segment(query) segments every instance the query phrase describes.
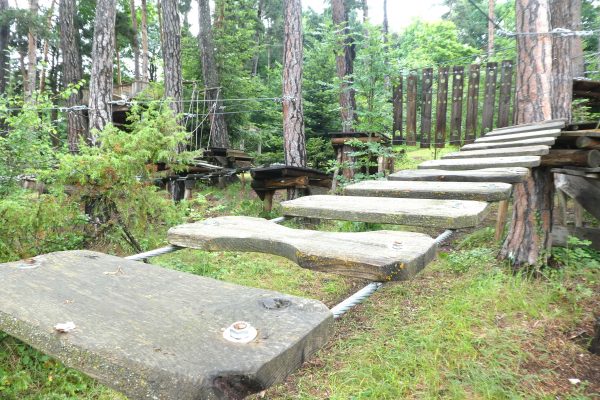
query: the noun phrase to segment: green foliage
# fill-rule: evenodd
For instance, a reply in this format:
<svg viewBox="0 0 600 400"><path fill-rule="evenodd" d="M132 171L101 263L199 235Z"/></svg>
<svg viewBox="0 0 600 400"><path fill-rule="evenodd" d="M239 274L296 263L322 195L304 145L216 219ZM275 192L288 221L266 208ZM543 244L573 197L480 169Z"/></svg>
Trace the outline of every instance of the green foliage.
<svg viewBox="0 0 600 400"><path fill-rule="evenodd" d="M566 268L578 268L595 269L600 272L600 253L590 247L591 242L586 240L581 240L575 237L570 236L567 241L567 247L553 247L552 252L553 260Z"/></svg>
<svg viewBox="0 0 600 400"><path fill-rule="evenodd" d="M308 138L306 142L307 160L307 164L311 167L316 169L320 169L326 165L328 161L334 158L334 153L333 148L327 139L320 137L314 137L312 138Z"/></svg>

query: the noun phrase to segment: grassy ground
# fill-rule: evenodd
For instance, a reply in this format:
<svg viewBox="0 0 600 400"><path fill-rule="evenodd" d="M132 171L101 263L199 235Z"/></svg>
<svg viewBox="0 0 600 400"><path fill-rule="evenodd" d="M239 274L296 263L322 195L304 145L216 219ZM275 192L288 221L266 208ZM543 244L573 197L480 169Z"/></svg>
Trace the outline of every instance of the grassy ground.
<svg viewBox="0 0 600 400"><path fill-rule="evenodd" d="M497 249L491 228L483 228L458 237L413 281L387 284L369 300L336 323L335 336L326 347L283 383L255 397L269 399L398 399L402 398L497 399L594 399L600 395L600 357L592 355L584 349L592 332L593 312L600 310L600 255L584 249L557 250L557 257L569 267L545 269L539 278L512 275L506 266L496 260ZM249 286L265 288L322 300L330 307L367 282L304 270L282 258L257 254L211 253L185 250L153 259L153 264ZM0 399L72 399L123 400L122 396L16 340L0 333ZM269 215L262 214L260 203L251 192L234 185L224 190L205 187L189 205L191 219L219 215L252 215L275 216L278 210ZM408 155L401 163L405 169L433 156L431 150L407 149ZM332 230L363 230L366 225L331 221L316 228ZM580 379L581 383L571 384L570 378Z"/></svg>

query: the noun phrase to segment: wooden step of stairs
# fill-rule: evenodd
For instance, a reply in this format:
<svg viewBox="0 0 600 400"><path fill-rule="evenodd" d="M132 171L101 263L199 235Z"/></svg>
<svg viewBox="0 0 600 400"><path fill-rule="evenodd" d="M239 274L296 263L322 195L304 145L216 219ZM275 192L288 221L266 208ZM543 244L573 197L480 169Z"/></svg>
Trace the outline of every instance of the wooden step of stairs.
<svg viewBox="0 0 600 400"><path fill-rule="evenodd" d="M561 129L552 129L550 130L545 130L529 132L521 133L515 133L500 135L490 135L488 134L475 140L475 143L483 143L506 142L510 142L518 140L525 140L539 138L555 138L561 135Z"/></svg>
<svg viewBox="0 0 600 400"><path fill-rule="evenodd" d="M456 171L436 169L404 170L399 171L388 176L388 180L399 181L436 181L459 182L493 182L516 183L521 182L531 174L529 168L515 167L513 168L492 168L469 170L460 170Z"/></svg>
<svg viewBox="0 0 600 400"><path fill-rule="evenodd" d="M494 202L508 199L511 195L512 185L507 183L489 182L450 182L404 181L378 181L375 180L371 181L363 181L347 186L344 190L344 195L357 196L382 197L405 198L437 199L458 200L472 200Z"/></svg>
<svg viewBox="0 0 600 400"><path fill-rule="evenodd" d="M540 137L542 138L537 138L521 140L518 140L507 142L475 143L465 145L461 147L460 151L483 150L487 149L508 148L516 147L533 146L541 145L546 146L552 146L556 143L556 138L552 137Z"/></svg>
<svg viewBox="0 0 600 400"><path fill-rule="evenodd" d="M422 163L417 167L420 169L434 169L457 170L472 170L488 168L507 167L523 167L527 168L540 166L541 160L540 156L515 156L513 157L500 157L478 158L456 159L452 159L432 160Z"/></svg>
<svg viewBox="0 0 600 400"><path fill-rule="evenodd" d="M483 221L488 211L489 204L484 202L461 200L411 199L400 199L382 197L375 199L369 197L351 196L314 195L302 197L294 200L282 202L283 214L289 216L354 221L374 223L406 225L447 229L457 229L476 226Z"/></svg>
<svg viewBox="0 0 600 400"><path fill-rule="evenodd" d="M260 218L232 216L207 219L201 222L173 227L168 231L168 240L173 245L209 251L232 251L268 253L284 257L304 268L367 279L374 281L406 280L413 277L435 257L436 247L434 240L428 235L418 233L395 231L380 231L353 233L326 232L288 228Z"/></svg>
<svg viewBox="0 0 600 400"><path fill-rule="evenodd" d="M478 150L467 150L461 149L461 151L447 154L441 157L443 159L454 159L477 158L502 157L525 156L539 156L548 154L550 149L549 146L541 145L534 146L526 146L520 147L502 148Z"/></svg>
<svg viewBox="0 0 600 400"><path fill-rule="evenodd" d="M516 125L500 128L494 129L486 135L501 135L508 134L521 133L544 130L557 129L561 129L566 127L566 122L563 120L551 120L542 122L527 124Z"/></svg>
<svg viewBox="0 0 600 400"><path fill-rule="evenodd" d="M42 255L26 261L0 264L0 329L133 399L176 399L181 400L241 398L282 381L308 357L324 345L333 332L333 314L321 302L261 289L251 288L90 251L70 251ZM257 336L248 328L250 343L233 342L226 339L230 326L242 319L257 330ZM75 329L64 333L57 330L57 324L72 322Z"/></svg>

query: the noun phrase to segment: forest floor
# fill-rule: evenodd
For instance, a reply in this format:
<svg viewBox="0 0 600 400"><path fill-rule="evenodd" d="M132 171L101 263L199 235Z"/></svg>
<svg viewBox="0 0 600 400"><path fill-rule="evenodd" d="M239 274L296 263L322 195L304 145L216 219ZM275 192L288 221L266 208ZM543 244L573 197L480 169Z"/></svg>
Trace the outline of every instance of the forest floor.
<svg viewBox="0 0 600 400"><path fill-rule="evenodd" d="M592 252L558 249L556 254L567 266L543 269L537 278L512 273L506 264L495 259L500 245L494 242L493 212L483 227L454 236L439 253L439 257L412 281L387 284L372 297L336 322L334 336L326 346L283 383L251 397L255 399L431 399L438 398L461 399L600 399L600 358L587 351L594 315L600 311L600 254ZM365 285L366 281L304 270L283 258L253 253L211 253L183 250L151 260L157 265L249 286L264 288L321 300L330 307ZM71 399L124 400L123 396L0 332L0 400ZM189 204L192 220L221 215L263 215L261 203L250 189L234 184L223 190L210 187L203 188ZM312 228L330 230L401 229L395 227L333 221ZM410 168L434 155L430 150L408 149L408 156L400 163L402 168ZM276 205L269 217L278 216Z"/></svg>

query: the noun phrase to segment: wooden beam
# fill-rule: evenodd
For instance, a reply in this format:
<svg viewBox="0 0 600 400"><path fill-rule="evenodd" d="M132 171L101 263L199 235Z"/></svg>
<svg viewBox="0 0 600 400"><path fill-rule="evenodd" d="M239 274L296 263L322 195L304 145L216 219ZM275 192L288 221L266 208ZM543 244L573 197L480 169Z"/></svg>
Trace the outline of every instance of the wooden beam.
<svg viewBox="0 0 600 400"><path fill-rule="evenodd" d="M530 175L529 169L525 168L516 167L514 168L491 168L471 170L456 170L458 171L435 169L402 170L388 176L389 181L436 181L459 182L494 182L517 183L521 182Z"/></svg>
<svg viewBox="0 0 600 400"><path fill-rule="evenodd" d="M596 218L600 220L600 207L598 206L600 203L600 181L593 180L585 178L560 174L556 174L555 180L557 189L560 189L574 199L591 214Z"/></svg>
<svg viewBox="0 0 600 400"><path fill-rule="evenodd" d="M600 139L591 138L586 136L587 137L578 137L575 142L577 147L583 149L591 149L600 150Z"/></svg>
<svg viewBox="0 0 600 400"><path fill-rule="evenodd" d="M548 167L575 166L588 167L596 167L600 166L600 151L596 150L563 150L558 149L552 150L547 155L543 155L541 159L541 165Z"/></svg>

